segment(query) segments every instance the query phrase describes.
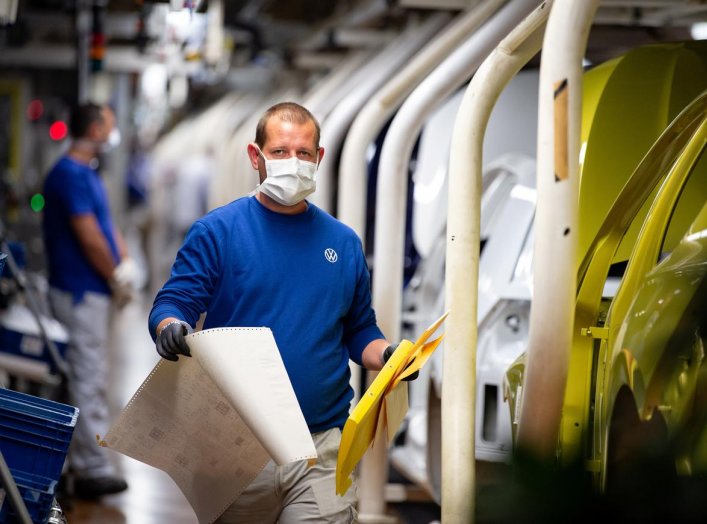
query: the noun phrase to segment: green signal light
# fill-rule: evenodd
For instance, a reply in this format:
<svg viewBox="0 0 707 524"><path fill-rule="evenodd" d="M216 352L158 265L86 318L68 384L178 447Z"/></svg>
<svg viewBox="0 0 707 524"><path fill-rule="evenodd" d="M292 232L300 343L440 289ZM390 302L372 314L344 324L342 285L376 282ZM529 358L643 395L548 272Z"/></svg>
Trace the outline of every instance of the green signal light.
<svg viewBox="0 0 707 524"><path fill-rule="evenodd" d="M31 209L35 212L40 212L44 209L45 205L45 198L41 193L37 193L32 196L30 201L30 205Z"/></svg>

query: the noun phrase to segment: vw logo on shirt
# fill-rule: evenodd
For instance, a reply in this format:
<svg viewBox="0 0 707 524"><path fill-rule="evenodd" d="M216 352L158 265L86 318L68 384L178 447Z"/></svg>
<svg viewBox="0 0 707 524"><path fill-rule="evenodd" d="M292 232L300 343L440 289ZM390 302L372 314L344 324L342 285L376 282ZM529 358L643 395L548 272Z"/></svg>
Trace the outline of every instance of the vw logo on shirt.
<svg viewBox="0 0 707 524"><path fill-rule="evenodd" d="M324 252L325 257L328 262L333 263L337 262L338 258L338 256L335 250L331 248L327 248Z"/></svg>

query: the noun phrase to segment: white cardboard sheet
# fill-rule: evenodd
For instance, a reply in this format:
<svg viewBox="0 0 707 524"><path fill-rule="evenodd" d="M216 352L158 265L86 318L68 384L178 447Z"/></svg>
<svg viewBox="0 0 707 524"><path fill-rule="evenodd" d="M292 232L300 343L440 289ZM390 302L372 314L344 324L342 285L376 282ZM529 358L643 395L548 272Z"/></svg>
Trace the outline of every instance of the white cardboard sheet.
<svg viewBox="0 0 707 524"><path fill-rule="evenodd" d="M197 332L186 337L193 358L181 357L178 362L160 361L137 391L101 444L164 471L170 475L190 503L200 523L212 523L233 502L259 473L271 457L278 464L316 458L316 451L272 334L268 328L218 328Z"/></svg>

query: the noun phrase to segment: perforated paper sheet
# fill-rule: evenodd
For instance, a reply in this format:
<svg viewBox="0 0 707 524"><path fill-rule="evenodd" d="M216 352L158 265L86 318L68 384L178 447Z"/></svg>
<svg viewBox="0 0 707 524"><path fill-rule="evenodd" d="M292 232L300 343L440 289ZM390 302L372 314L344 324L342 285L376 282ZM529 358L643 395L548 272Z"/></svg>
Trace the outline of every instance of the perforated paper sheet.
<svg viewBox="0 0 707 524"><path fill-rule="evenodd" d="M103 445L162 470L170 475L192 506L200 523L212 523L235 500L262 469L271 457L279 464L316 458L316 451L270 329L265 328L219 328L194 333L187 337L193 358L181 357L178 362L160 361L137 391L103 441Z"/></svg>

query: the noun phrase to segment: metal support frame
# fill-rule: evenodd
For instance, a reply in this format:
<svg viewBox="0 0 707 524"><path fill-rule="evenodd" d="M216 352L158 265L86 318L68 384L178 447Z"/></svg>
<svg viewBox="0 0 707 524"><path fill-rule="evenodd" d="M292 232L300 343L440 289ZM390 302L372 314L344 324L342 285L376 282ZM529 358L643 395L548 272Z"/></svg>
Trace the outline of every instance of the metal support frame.
<svg viewBox="0 0 707 524"><path fill-rule="evenodd" d="M21 524L33 524L28 511L5 460L1 451L0 453L0 481L8 496L10 503L15 510L15 512Z"/></svg>
<svg viewBox="0 0 707 524"><path fill-rule="evenodd" d="M570 349L572 340L576 294L577 265L579 162L583 69L582 62L592 21L600 0L566 0L555 4L550 14L543 43L539 89L537 174L537 203L533 265L533 293L526 367L517 438L517 445L542 460L556 461L558 437L568 371Z"/></svg>
<svg viewBox="0 0 707 524"><path fill-rule="evenodd" d="M484 59L521 20L539 4L538 0L513 0L502 8L452 53L411 93L391 123L382 148L378 174L374 258L373 302L380 324L386 336L393 340L399 339L402 308L404 241L409 161L416 138L426 119L441 102L470 78ZM381 499L387 464L384 446L372 450L363 459L363 472L369 467L375 472L365 476L361 486L360 514L382 514L384 505ZM463 438L469 438L469 433L465 432Z"/></svg>
<svg viewBox="0 0 707 524"><path fill-rule="evenodd" d="M546 21L553 1L549 0L539 6L506 37L482 64L467 88L456 118L451 146L447 237L446 292L446 310L450 311L449 323L445 334L446 338L442 396L445 401L442 407L442 522L473 522L474 515L475 471L475 436L477 312L483 158L482 158L484 134L493 108L502 90L526 63L540 50Z"/></svg>

